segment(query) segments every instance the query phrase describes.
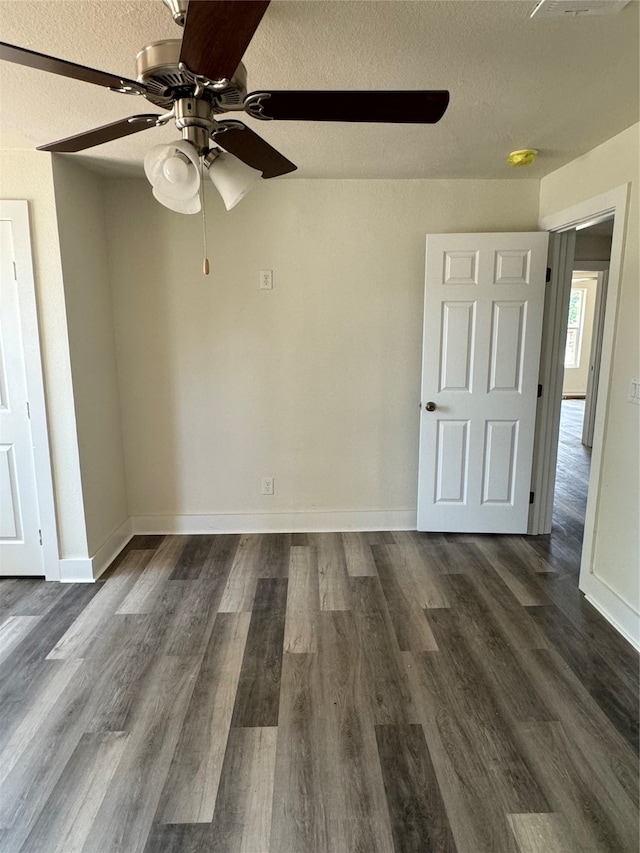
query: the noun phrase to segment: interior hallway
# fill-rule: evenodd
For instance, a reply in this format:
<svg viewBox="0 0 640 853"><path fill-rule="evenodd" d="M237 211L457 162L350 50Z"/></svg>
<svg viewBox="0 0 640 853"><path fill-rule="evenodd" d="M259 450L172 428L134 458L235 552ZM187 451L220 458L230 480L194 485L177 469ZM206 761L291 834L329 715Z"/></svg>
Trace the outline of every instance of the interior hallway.
<svg viewBox="0 0 640 853"><path fill-rule="evenodd" d="M582 444L582 429L584 417L585 399L567 399L562 401L557 463L555 494L552 520L553 526L553 538L560 537L570 543L575 559L570 561L576 570L575 579L577 585L579 572L579 565L584 526L591 461L591 449Z"/></svg>

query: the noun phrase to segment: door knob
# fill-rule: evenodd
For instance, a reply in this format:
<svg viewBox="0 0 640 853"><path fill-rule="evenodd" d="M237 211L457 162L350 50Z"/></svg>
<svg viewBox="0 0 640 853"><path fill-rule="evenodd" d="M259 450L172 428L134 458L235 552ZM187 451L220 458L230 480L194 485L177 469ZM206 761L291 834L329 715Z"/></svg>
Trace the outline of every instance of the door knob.
<svg viewBox="0 0 640 853"><path fill-rule="evenodd" d="M431 412L435 411L436 407L436 406L435 402L430 401L425 404L425 407L426 411Z"/></svg>

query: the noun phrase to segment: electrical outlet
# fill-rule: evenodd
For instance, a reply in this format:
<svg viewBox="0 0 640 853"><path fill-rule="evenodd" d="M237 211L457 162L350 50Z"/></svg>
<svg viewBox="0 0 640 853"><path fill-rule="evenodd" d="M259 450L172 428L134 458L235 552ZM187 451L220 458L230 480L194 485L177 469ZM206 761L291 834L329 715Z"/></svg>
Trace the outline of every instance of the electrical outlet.
<svg viewBox="0 0 640 853"><path fill-rule="evenodd" d="M263 477L261 483L261 489L262 495L270 496L274 494L274 477Z"/></svg>
<svg viewBox="0 0 640 853"><path fill-rule="evenodd" d="M273 274L272 270L260 270L259 279L259 285L260 289L270 290L273 289Z"/></svg>

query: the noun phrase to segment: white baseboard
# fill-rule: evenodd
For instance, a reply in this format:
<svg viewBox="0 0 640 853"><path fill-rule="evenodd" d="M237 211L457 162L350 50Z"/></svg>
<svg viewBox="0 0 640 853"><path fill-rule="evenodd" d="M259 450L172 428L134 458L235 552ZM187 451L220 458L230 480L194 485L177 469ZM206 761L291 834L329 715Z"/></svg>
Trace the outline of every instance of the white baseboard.
<svg viewBox="0 0 640 853"><path fill-rule="evenodd" d="M59 560L60 570L60 576L59 581L62 583L93 583L95 580L93 573L93 564L91 558L64 558Z"/></svg>
<svg viewBox="0 0 640 853"><path fill-rule="evenodd" d="M132 519L128 518L107 540L96 553L92 559L93 575L94 580L98 578L109 566L131 539L133 535L133 530Z"/></svg>
<svg viewBox="0 0 640 853"><path fill-rule="evenodd" d="M595 574L591 573L580 579L580 588L586 598L601 614L636 650L640 651L640 615L622 599L606 584L598 578Z"/></svg>
<svg viewBox="0 0 640 853"><path fill-rule="evenodd" d="M76 583L80 582L93 583L108 567L133 536L132 518L128 518L119 528L110 535L92 558L60 559L60 581L64 583Z"/></svg>
<svg viewBox="0 0 640 853"><path fill-rule="evenodd" d="M326 532L359 531L415 530L417 522L416 511L386 511L320 512L194 515L166 516L138 516L132 518L133 533L138 535L165 534L246 533Z"/></svg>
<svg viewBox="0 0 640 853"><path fill-rule="evenodd" d="M325 532L393 530L416 530L416 511L396 511L270 513L162 516L140 516L127 519L107 540L92 558L60 559L60 583L93 583L99 578L134 535L169 534L248 533Z"/></svg>

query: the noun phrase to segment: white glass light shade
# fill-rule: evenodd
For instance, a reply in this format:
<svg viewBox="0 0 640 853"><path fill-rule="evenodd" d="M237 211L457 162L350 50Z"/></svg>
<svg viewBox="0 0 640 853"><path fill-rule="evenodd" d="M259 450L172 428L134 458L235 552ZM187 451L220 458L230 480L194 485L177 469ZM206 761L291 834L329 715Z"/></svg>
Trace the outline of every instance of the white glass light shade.
<svg viewBox="0 0 640 853"><path fill-rule="evenodd" d="M199 158L195 149L188 141L180 140L173 143L154 146L146 152L144 160L145 173L154 190L154 195L162 204L180 212L198 212L183 209L185 205L180 204L177 206L166 204L166 200L188 203L186 207L193 207L193 199L197 198L200 185Z"/></svg>
<svg viewBox="0 0 640 853"><path fill-rule="evenodd" d="M165 178L174 184L183 184L187 182L189 177L189 172L188 163L177 155L168 158L164 161L163 168L163 173Z"/></svg>
<svg viewBox="0 0 640 853"><path fill-rule="evenodd" d="M214 185L220 194L227 210L231 209L244 197L255 182L262 177L262 173L246 164L234 156L226 152L221 152L209 167L209 175Z"/></svg>
<svg viewBox="0 0 640 853"><path fill-rule="evenodd" d="M191 197L183 200L171 198L163 194L153 187L152 193L156 200L169 209L179 213L188 214L195 214L200 212L201 208L200 198L198 193Z"/></svg>

